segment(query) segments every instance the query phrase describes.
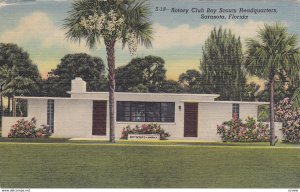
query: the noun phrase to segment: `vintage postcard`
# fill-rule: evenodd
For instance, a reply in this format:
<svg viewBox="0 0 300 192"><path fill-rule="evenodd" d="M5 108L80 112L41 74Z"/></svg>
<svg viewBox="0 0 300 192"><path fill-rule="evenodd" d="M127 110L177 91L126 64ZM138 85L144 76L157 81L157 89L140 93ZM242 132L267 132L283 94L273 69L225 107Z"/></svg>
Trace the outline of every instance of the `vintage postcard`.
<svg viewBox="0 0 300 192"><path fill-rule="evenodd" d="M86 190L109 188L179 188L253 190L263 189L267 191L276 188L285 191L298 191L300 187L300 93L300 0L253 1L249 0L34 0L0 0L0 91L1 95L0 178L1 191L38 191L43 189L56 190L69 188Z"/></svg>

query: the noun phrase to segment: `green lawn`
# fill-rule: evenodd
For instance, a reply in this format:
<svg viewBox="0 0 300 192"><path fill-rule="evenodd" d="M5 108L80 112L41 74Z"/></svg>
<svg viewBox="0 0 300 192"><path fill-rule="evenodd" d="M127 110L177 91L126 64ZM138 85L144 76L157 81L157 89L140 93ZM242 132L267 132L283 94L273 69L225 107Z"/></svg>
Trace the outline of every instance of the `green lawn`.
<svg viewBox="0 0 300 192"><path fill-rule="evenodd" d="M22 143L0 142L0 187L44 188L85 187L83 188L126 187L159 188L163 187L236 188L273 188L300 188L300 150L299 145L293 148L284 146L273 148L259 145L251 146L216 146L194 145L179 146L134 144L125 142L113 145L105 143Z"/></svg>

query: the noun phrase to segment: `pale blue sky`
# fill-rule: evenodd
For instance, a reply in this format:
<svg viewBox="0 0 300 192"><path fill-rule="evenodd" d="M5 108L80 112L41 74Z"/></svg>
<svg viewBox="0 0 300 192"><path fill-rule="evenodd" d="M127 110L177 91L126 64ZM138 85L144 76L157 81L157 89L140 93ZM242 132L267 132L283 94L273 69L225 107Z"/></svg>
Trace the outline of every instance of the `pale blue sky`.
<svg viewBox="0 0 300 192"><path fill-rule="evenodd" d="M223 28L230 28L237 36L241 36L242 40L255 36L258 27L264 24L278 21L285 24L290 32L296 33L300 36L299 18L300 3L295 0L285 1L238 1L234 0L214 1L188 0L149 0L150 5L152 12L151 18L153 22L155 32L153 46L151 49L140 48L138 52L138 56L154 55L159 56L165 59L168 72L168 78L176 79L180 73L193 68L198 68L201 55L202 46L213 26L223 26ZM0 0L0 42L10 43L16 43L30 53L32 59L38 66L44 78L49 70L56 66L64 55L68 53L86 52L96 56L100 56L105 62L105 50L102 44L95 50L89 50L83 45L73 44L67 41L64 37L64 31L62 28L63 19L67 16L67 12L71 7L72 0L40 0L28 2L24 2L21 0ZM244 8L266 8L277 9L277 14L248 14L249 19L245 20L213 20L201 19L201 14L190 13L186 14L180 13L171 13L170 11L160 12L155 11L155 7L180 8L185 8L189 9L194 8L216 8L235 9ZM126 48L124 51L118 46L116 52L116 56L117 66L123 65L129 62L131 58Z"/></svg>

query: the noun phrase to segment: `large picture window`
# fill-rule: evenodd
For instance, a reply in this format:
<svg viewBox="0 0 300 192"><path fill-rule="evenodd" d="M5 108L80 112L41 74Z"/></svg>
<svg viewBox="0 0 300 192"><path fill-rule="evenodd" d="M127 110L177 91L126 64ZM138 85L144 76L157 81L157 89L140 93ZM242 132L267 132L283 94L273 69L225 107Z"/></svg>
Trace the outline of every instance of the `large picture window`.
<svg viewBox="0 0 300 192"><path fill-rule="evenodd" d="M135 102L119 101L121 102L117 102L117 121L130 122L174 122L175 120L175 103L171 102Z"/></svg>

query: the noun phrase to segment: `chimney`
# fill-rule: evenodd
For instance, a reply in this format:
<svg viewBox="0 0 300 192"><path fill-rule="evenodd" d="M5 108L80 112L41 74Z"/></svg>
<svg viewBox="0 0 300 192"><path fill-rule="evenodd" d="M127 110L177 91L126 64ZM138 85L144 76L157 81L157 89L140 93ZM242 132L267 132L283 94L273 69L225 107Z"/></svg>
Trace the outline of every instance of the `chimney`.
<svg viewBox="0 0 300 192"><path fill-rule="evenodd" d="M86 82L81 79L83 78L77 77L73 80L72 79L71 86L71 92L76 93L85 93L86 91Z"/></svg>

